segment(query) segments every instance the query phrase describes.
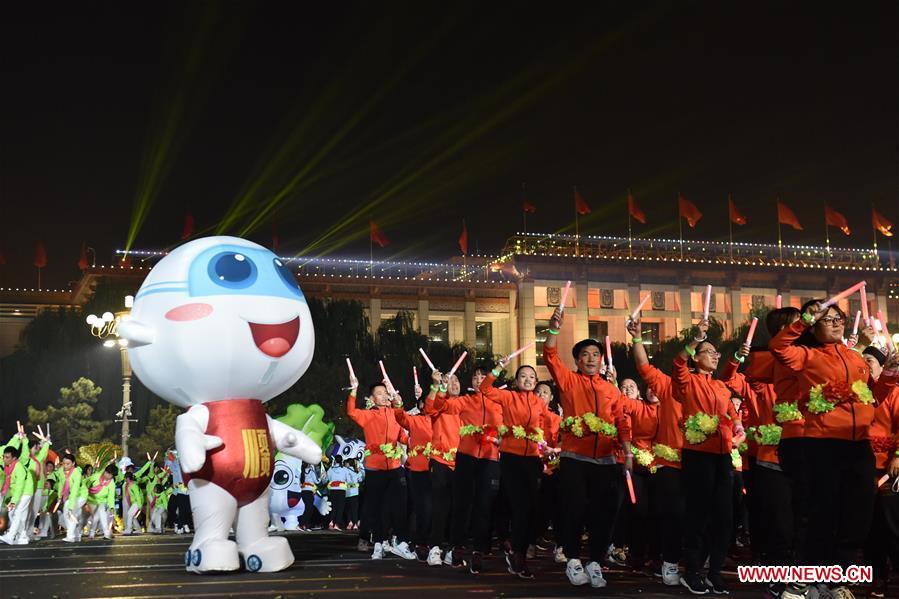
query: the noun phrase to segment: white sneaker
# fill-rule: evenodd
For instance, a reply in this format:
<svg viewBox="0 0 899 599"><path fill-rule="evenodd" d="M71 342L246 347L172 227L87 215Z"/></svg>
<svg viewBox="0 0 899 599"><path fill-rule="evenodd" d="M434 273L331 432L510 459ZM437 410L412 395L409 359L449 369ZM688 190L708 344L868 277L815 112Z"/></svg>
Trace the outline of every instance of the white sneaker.
<svg viewBox="0 0 899 599"><path fill-rule="evenodd" d="M567 563L567 558L564 553L563 549L561 545L560 545L555 548L553 552L553 556L554 562L558 564Z"/></svg>
<svg viewBox="0 0 899 599"><path fill-rule="evenodd" d="M383 559L384 555L383 543L375 543L373 551L371 557L372 560L378 560Z"/></svg>
<svg viewBox="0 0 899 599"><path fill-rule="evenodd" d="M586 567L586 572L589 576L591 587L596 588L602 588L606 586L607 582L604 578L602 573L601 566L596 562L589 562Z"/></svg>
<svg viewBox="0 0 899 599"><path fill-rule="evenodd" d="M179 535L183 534L183 531L181 527L174 527L176 528L174 530L175 534Z"/></svg>
<svg viewBox="0 0 899 599"><path fill-rule="evenodd" d="M452 566L452 550L448 550L450 551L445 552L443 558L443 564L448 566Z"/></svg>
<svg viewBox="0 0 899 599"><path fill-rule="evenodd" d="M439 566L442 564L441 549L437 546L433 546L429 551L427 561L428 566Z"/></svg>
<svg viewBox="0 0 899 599"><path fill-rule="evenodd" d="M15 544L15 542L12 536L7 533L8 534L0 535L0 542L2 542L6 544L11 545Z"/></svg>
<svg viewBox="0 0 899 599"><path fill-rule="evenodd" d="M78 542L78 539L76 538L71 538L67 536L64 539L63 537L63 541L69 543L74 543Z"/></svg>
<svg viewBox="0 0 899 599"><path fill-rule="evenodd" d="M191 533L190 527L187 525L186 525L183 527L184 533L189 534ZM233 528L231 530L233 533Z"/></svg>
<svg viewBox="0 0 899 599"><path fill-rule="evenodd" d="M407 560L411 560L416 559L416 554L409 547L407 542L403 541L390 547L390 552L402 558Z"/></svg>
<svg viewBox="0 0 899 599"><path fill-rule="evenodd" d="M677 563L663 562L661 570L662 580L666 586L678 586L680 582L680 577Z"/></svg>
<svg viewBox="0 0 899 599"><path fill-rule="evenodd" d="M590 576L586 573L580 559L571 559L567 561L566 574L572 585L579 586L585 585L591 582Z"/></svg>

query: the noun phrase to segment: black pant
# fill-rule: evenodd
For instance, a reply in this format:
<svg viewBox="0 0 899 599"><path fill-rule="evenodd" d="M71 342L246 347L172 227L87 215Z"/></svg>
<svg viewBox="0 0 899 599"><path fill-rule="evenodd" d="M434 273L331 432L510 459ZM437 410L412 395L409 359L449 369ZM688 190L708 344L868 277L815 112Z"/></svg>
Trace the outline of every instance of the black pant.
<svg viewBox="0 0 899 599"><path fill-rule="evenodd" d="M899 571L899 493L894 493L891 488L892 480L879 489L876 496L871 528L865 548L865 561L873 567L873 577L875 583L882 583L888 581L891 565L894 572ZM876 475L878 479L884 474L885 470L879 470Z"/></svg>
<svg viewBox="0 0 899 599"><path fill-rule="evenodd" d="M810 483L809 474L805 466L805 452L806 438L790 438L781 440L778 447L778 457L779 463L789 482L793 516L793 543L794 563L802 565L808 565L807 550L809 487Z"/></svg>
<svg viewBox="0 0 899 599"><path fill-rule="evenodd" d="M808 559L811 565L839 565L845 568L850 565L860 563L861 553L870 527L875 496L874 478L875 474L873 453L869 441L806 438L805 462L811 485L808 500Z"/></svg>
<svg viewBox="0 0 899 599"><path fill-rule="evenodd" d="M391 527L399 542L407 541L407 522L406 505L407 483L403 470L399 468L389 470L366 470L366 500L364 506L364 520L370 522L373 537L375 542L382 542L388 540ZM386 508L387 514L383 513L382 508Z"/></svg>
<svg viewBox="0 0 899 599"><path fill-rule="evenodd" d="M683 527L685 511L685 498L682 481L682 471L678 468L666 466L658 469L657 473L651 476L649 485L650 503L654 519L658 524L659 540L661 548L662 559L667 562L677 564L681 558L683 545Z"/></svg>
<svg viewBox="0 0 899 599"><path fill-rule="evenodd" d="M183 528L192 524L192 518L190 502L188 494L172 494L170 498L168 509L168 518L169 522L173 522L175 527Z"/></svg>
<svg viewBox="0 0 899 599"><path fill-rule="evenodd" d="M560 487L562 510L561 517L563 550L568 559L579 559L581 552L581 537L586 517L589 538L590 561L601 563L607 552L618 507L623 474L621 466L616 464L602 465L564 457L560 461L558 474Z"/></svg>
<svg viewBox="0 0 899 599"><path fill-rule="evenodd" d="M731 539L732 543L742 531L743 536L749 533L749 525L748 514L746 504L746 495L744 494L745 482L743 478L743 472L735 470L733 474L732 494L733 508L733 522Z"/></svg>
<svg viewBox="0 0 899 599"><path fill-rule="evenodd" d="M457 452L453 484L453 505L451 523L451 545L460 548L465 545L470 533L473 540L473 549L485 553L490 547L490 529L491 511L500 486L500 465L498 461L477 458Z"/></svg>
<svg viewBox="0 0 899 599"><path fill-rule="evenodd" d="M331 521L336 526L340 528L345 528L346 524L345 512L346 504L346 491L338 489L329 489L328 493L331 506Z"/></svg>
<svg viewBox="0 0 899 599"><path fill-rule="evenodd" d="M432 498L432 510L430 531L427 544L432 547L440 546L448 540L448 529L453 498L453 470L445 464L431 460L430 467Z"/></svg>
<svg viewBox="0 0 899 599"><path fill-rule="evenodd" d="M749 492L754 498L755 511L752 515L755 519L751 521L753 539L760 535L758 552L765 565L789 565L791 561L791 551L793 546L794 524L790 482L784 472L757 465L753 473L752 486Z"/></svg>
<svg viewBox="0 0 899 599"><path fill-rule="evenodd" d="M534 536L531 540L531 544L536 544L537 541L547 533L551 522L557 536L558 535L559 521L559 489L558 476L543 474L541 477L541 482L538 509L537 524Z"/></svg>
<svg viewBox="0 0 899 599"><path fill-rule="evenodd" d="M658 554L658 526L653 515L652 499L649 492L650 480L652 476L646 468L635 467L632 478L635 493L636 503L631 505L629 493L625 493L624 505L629 507L629 530L628 545L630 550L629 557L631 564L635 569L644 567L648 556Z"/></svg>
<svg viewBox="0 0 899 599"><path fill-rule="evenodd" d="M688 573L698 573L703 564L706 551L709 558L709 574L719 574L724 564L733 526L733 509L732 490L734 473L730 455L710 453L686 449L682 450L683 479L686 495L686 510L684 544L685 567Z"/></svg>
<svg viewBox="0 0 899 599"><path fill-rule="evenodd" d="M304 511L300 519L300 526L303 527L308 528L313 525L316 511L314 504L314 492L310 490L301 490L301 498L304 504Z"/></svg>
<svg viewBox="0 0 899 599"><path fill-rule="evenodd" d="M511 525L511 546L513 551L522 556L526 553L529 541L533 534L537 505L539 498L539 489L542 470L542 463L539 457L528 457L507 453L500 453L501 478L505 481L505 488L510 509Z"/></svg>
<svg viewBox="0 0 899 599"><path fill-rule="evenodd" d="M346 497L346 519L348 523L352 523L358 525L359 521L359 495L353 495L355 496Z"/></svg>
<svg viewBox="0 0 899 599"><path fill-rule="evenodd" d="M408 473L412 499L413 509L415 516L415 522L414 545L426 545L430 531L432 516L432 498L431 475L429 471L412 471Z"/></svg>

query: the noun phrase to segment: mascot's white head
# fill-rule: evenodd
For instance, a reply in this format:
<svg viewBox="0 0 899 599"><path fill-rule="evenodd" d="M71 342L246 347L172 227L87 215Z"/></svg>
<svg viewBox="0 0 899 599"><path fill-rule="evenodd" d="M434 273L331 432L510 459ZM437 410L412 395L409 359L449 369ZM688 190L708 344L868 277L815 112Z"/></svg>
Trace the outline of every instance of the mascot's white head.
<svg viewBox="0 0 899 599"><path fill-rule="evenodd" d="M218 236L198 239L178 247L155 265L136 294L130 317L119 325L118 334L129 341L128 354L136 375L151 391L173 404L183 407L205 402L229 399L255 399L266 401L287 390L307 369L313 356L314 332L309 309L304 296L288 266L272 252L257 244L236 237Z"/></svg>

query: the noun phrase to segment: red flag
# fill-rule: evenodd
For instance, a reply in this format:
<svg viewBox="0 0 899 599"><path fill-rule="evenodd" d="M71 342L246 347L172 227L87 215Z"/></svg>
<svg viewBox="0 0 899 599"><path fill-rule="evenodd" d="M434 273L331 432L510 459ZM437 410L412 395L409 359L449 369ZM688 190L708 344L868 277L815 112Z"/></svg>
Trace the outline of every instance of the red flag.
<svg viewBox="0 0 899 599"><path fill-rule="evenodd" d="M580 192L575 191L574 195L575 201L575 207L577 214L583 216L591 213L591 209L584 199Z"/></svg>
<svg viewBox="0 0 899 599"><path fill-rule="evenodd" d="M881 214L875 209L872 208L872 224L875 229L885 236L890 237L894 236L891 230L893 223Z"/></svg>
<svg viewBox="0 0 899 599"><path fill-rule="evenodd" d="M646 217L644 212L640 209L635 200L632 194L628 191L628 209L630 216L642 224L646 225Z"/></svg>
<svg viewBox="0 0 899 599"><path fill-rule="evenodd" d="M747 219L738 210L736 205L733 201L730 195L728 199L729 205L729 217L732 223L739 225L744 225L747 223Z"/></svg>
<svg viewBox="0 0 899 599"><path fill-rule="evenodd" d="M80 270L84 271L90 266L88 261L86 244L83 241L81 248L79 259L77 264Z"/></svg>
<svg viewBox="0 0 899 599"><path fill-rule="evenodd" d="M459 245L463 255L468 255L468 236L467 225L463 219L463 228L458 240Z"/></svg>
<svg viewBox="0 0 899 599"><path fill-rule="evenodd" d="M847 237L851 232L847 220L844 215L832 209L825 203L825 218L827 226L833 226L839 228Z"/></svg>
<svg viewBox="0 0 899 599"><path fill-rule="evenodd" d="M803 228L792 210L785 204L778 200L777 199L778 223L790 225L794 230L803 230Z"/></svg>
<svg viewBox="0 0 899 599"><path fill-rule="evenodd" d="M525 198L522 206L523 212L531 214L536 213L537 207Z"/></svg>
<svg viewBox="0 0 899 599"><path fill-rule="evenodd" d="M192 236L195 231L195 220L192 214L188 212L185 215L184 220L184 224L181 236L181 241L186 240Z"/></svg>
<svg viewBox="0 0 899 599"><path fill-rule="evenodd" d="M46 267L48 262L47 255L44 245L42 241L38 241L36 247L35 253L34 264L37 268L41 268Z"/></svg>
<svg viewBox="0 0 899 599"><path fill-rule="evenodd" d="M383 247L387 246L390 242L386 235L384 234L375 222L375 221L370 219L370 240L378 245L383 248Z"/></svg>
<svg viewBox="0 0 899 599"><path fill-rule="evenodd" d="M696 206L696 205L687 199L682 194L678 194L679 217L687 220L688 225L693 229L702 217L702 214Z"/></svg>

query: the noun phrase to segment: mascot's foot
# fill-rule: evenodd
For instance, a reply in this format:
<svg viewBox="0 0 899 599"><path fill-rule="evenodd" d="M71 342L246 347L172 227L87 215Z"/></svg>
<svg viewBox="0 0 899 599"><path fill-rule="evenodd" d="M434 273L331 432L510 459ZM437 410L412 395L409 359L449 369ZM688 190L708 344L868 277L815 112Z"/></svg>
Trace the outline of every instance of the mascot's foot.
<svg viewBox="0 0 899 599"><path fill-rule="evenodd" d="M240 561L236 543L228 540L210 540L196 547L192 546L185 552L185 563L187 571L197 573L221 571L234 571L240 569Z"/></svg>
<svg viewBox="0 0 899 599"><path fill-rule="evenodd" d="M290 566L295 560L286 537L264 537L251 544L239 548L241 559L249 572L275 572L283 570Z"/></svg>

